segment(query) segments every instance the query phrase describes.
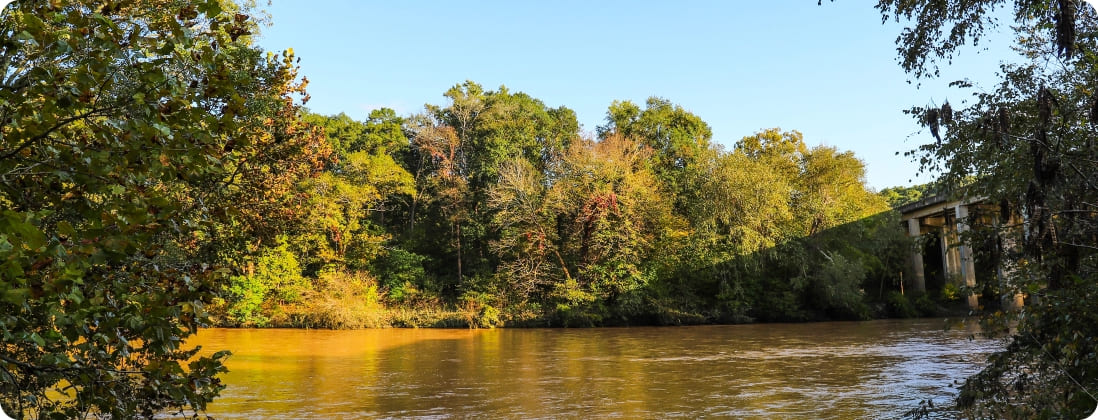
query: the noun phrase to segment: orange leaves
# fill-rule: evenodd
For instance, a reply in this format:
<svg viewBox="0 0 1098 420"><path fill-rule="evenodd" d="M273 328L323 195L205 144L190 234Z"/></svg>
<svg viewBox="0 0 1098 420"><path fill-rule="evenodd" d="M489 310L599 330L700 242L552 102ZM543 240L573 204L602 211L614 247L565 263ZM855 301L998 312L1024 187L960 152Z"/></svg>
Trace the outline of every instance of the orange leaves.
<svg viewBox="0 0 1098 420"><path fill-rule="evenodd" d="M459 166L458 155L460 151L461 141L453 127L442 125L429 125L421 128L414 138L414 145L433 159L439 173L444 179L451 179L459 173Z"/></svg>
<svg viewBox="0 0 1098 420"><path fill-rule="evenodd" d="M619 215L618 198L613 191L603 193L601 192L596 192L589 196L580 213L582 219L588 224L605 217L610 214Z"/></svg>

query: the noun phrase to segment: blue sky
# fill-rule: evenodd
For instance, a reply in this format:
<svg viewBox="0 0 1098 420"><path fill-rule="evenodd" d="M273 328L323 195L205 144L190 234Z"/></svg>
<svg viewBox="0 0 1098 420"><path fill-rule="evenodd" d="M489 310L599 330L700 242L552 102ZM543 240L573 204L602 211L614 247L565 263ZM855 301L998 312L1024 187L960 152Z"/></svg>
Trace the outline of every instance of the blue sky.
<svg viewBox="0 0 1098 420"><path fill-rule="evenodd" d="M612 100L630 100L642 104L648 96L663 96L700 116L712 126L715 141L730 146L742 137L770 127L801 131L810 145L823 144L855 152L867 165L867 183L875 188L926 182L930 176L916 177L917 165L900 154L930 139L902 109L948 100L957 108L967 93L946 89L947 82L965 76L986 87L994 86L999 61L1010 56L1007 30L976 48L965 49L944 71L941 79L912 83L897 63L894 41L902 27L892 22L883 25L871 1L838 0L818 6L815 0L642 2L638 1L485 1L457 2L278 0L266 8L273 20L258 42L269 51L293 48L309 81L310 109L323 114L344 113L363 120L371 108L389 107L404 115L419 112L425 103L444 104L443 91L468 78L492 90L503 84L513 91L523 91L553 107L563 105L575 110L584 130L593 132Z"/></svg>

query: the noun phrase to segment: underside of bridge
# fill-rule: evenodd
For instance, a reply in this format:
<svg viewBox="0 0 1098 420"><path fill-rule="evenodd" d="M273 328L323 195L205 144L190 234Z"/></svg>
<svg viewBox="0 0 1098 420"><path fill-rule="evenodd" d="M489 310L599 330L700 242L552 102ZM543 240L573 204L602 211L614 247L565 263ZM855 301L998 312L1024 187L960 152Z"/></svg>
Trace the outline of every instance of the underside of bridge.
<svg viewBox="0 0 1098 420"><path fill-rule="evenodd" d="M972 226L999 226L998 211L979 199L954 200L941 196L933 196L926 199L897 208L910 238L915 238L916 246L912 253L910 274L905 282L905 288L918 292L931 291L941 293L945 290L967 290L964 296L970 309L980 309L980 296L985 297L984 302L993 302L1009 309L1021 307L1022 295L999 296L1002 290L1009 290L1005 283L1009 270L999 257L1004 247L999 237L972 240L973 247L959 239L971 230ZM1012 244L1004 244L1008 249ZM977 284L985 286L978 289Z"/></svg>

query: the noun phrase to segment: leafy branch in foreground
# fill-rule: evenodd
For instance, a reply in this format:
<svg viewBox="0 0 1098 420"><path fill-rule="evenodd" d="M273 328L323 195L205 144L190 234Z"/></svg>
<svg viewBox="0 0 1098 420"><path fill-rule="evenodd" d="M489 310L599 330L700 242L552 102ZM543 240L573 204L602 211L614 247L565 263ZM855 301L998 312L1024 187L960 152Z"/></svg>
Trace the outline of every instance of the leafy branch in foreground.
<svg viewBox="0 0 1098 420"><path fill-rule="evenodd" d="M974 104L958 111L949 107L914 107L909 113L929 128L935 140L909 153L920 160L924 171L940 172L940 185L962 186L966 195L986 197L1000 208L999 222L981 226L982 234L994 240L998 262L1005 268L1002 295L1028 294L1027 307L1015 317L997 312L983 318L990 330L998 331L1017 320L1011 343L1004 352L991 356L989 366L966 382L958 399L966 414L977 417L1041 418L1082 418L1094 409L1098 392L1098 314L1093 305L1098 285L1098 199L1098 25L1095 9L1073 0L1049 2L1013 1L1017 38L1016 48L1028 62L1002 65L1000 82L994 89L974 93ZM912 19L912 24L897 40L904 68L920 78L936 72L935 61L947 59L970 39L973 45L995 22L991 12L1006 1L973 2L949 1L930 5L894 0L883 0L877 5L884 15ZM972 87L968 82L955 82L953 86Z"/></svg>
<svg viewBox="0 0 1098 420"><path fill-rule="evenodd" d="M312 130L297 121L299 105L292 97L304 92L290 56L267 55L249 44L255 26L247 11L230 1L145 0L125 2L69 1L21 1L9 6L0 24L0 169L0 403L17 417L62 418L109 416L116 418L149 417L165 412L201 412L223 387L217 378L227 351L197 357L199 349L186 349L184 340L207 322L204 308L227 269L218 265L218 250L242 241L263 241L294 208L287 180L306 176L317 170L327 150Z"/></svg>

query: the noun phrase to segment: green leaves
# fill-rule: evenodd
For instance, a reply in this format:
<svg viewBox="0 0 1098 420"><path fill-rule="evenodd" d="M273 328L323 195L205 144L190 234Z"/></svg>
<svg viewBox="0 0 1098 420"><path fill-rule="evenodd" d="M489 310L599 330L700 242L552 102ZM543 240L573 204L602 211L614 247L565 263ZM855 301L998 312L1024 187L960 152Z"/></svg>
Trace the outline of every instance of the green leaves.
<svg viewBox="0 0 1098 420"><path fill-rule="evenodd" d="M198 12L204 15L209 16L216 16L222 13L223 9L221 5L221 0L205 0L197 3Z"/></svg>
<svg viewBox="0 0 1098 420"><path fill-rule="evenodd" d="M18 253L34 253L42 251L47 242L46 235L37 227L38 217L32 213L21 213L10 210L4 210L0 212L0 232L4 232L6 242L15 249L12 250Z"/></svg>
<svg viewBox="0 0 1098 420"><path fill-rule="evenodd" d="M36 333L31 333L29 337L28 338L35 344L39 347L44 347L46 343L45 340Z"/></svg>
<svg viewBox="0 0 1098 420"><path fill-rule="evenodd" d="M886 0L877 5L885 16L914 18L897 40L904 68L919 78L936 74L937 63L965 46L972 46L998 19L995 7L1013 5L1016 48L1028 62L1002 64L999 84L974 91L972 105L964 109L913 107L908 113L929 129L936 140L907 153L920 161L922 171L941 173L936 185L957 196L986 197L989 203L998 203L998 221L974 220L974 232L963 239L974 246L984 241L1000 244L990 257L1002 273L991 281L982 281L978 288L995 290L1004 299L1023 294L1029 296L1023 313L987 313L981 321L987 331L1012 331L1012 342L1004 352L991 358L989 366L966 382L958 401L972 417L1085 417L1096 404L1092 390L1098 388L1098 361L1080 355L1078 337L1094 337L1097 333L1092 315L1094 285L1098 279L1093 243L1098 227L1093 205L1098 199L1098 175L1093 157L1097 155L1093 93L1098 67L1098 40L1093 10L1077 1L1039 2L1016 1L972 2L946 1L919 5L909 2ZM955 82L951 86L971 90L971 83Z"/></svg>
<svg viewBox="0 0 1098 420"><path fill-rule="evenodd" d="M289 95L303 92L291 62L263 60L262 52L218 29L240 20L222 12L239 8L228 2L203 0L187 18L186 29L168 3L71 1L20 2L8 8L0 23L0 38L14 41L0 44L0 59L10 70L0 91L0 223L0 331L4 331L5 362L0 362L0 404L49 417L72 418L86 413L121 418L149 416L170 410L200 410L222 388L207 377L221 370L216 359L200 359L200 368L184 375L179 365L194 354L179 351L180 341L210 321L199 307L213 300L214 284L224 278L218 247L236 245L234 238L267 240L288 217L295 184L318 169L327 153L317 134L298 121L299 106ZM48 392L63 380L73 386L74 398L53 399Z"/></svg>
<svg viewBox="0 0 1098 420"><path fill-rule="evenodd" d="M26 288L11 288L4 291L3 299L12 306L25 304L30 296L30 289Z"/></svg>

